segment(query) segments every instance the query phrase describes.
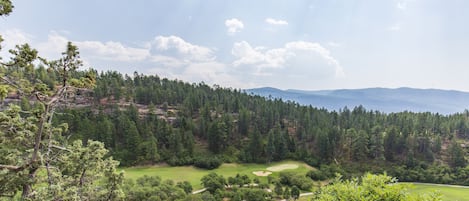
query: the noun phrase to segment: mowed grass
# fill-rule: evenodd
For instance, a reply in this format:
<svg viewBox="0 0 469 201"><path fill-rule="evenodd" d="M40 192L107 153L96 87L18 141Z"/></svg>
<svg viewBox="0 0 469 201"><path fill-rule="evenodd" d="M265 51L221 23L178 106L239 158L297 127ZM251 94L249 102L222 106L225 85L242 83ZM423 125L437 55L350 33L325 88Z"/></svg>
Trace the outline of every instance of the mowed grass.
<svg viewBox="0 0 469 201"><path fill-rule="evenodd" d="M426 184L420 183L410 183L411 185L410 189L409 189L411 193L420 194L428 193L434 191L439 191L442 195L442 199L445 201L469 201L469 188L465 187L449 185Z"/></svg>
<svg viewBox="0 0 469 201"><path fill-rule="evenodd" d="M427 194L434 191L439 191L442 195L442 200L445 201L469 201L469 187L452 185L424 184L426 183L415 183L401 182L401 183L409 185L409 189L410 193L415 194ZM299 197L301 198L297 201L308 201L312 199L313 195L307 195L309 196Z"/></svg>
<svg viewBox="0 0 469 201"><path fill-rule="evenodd" d="M136 179L145 175L152 176L159 176L164 180L169 179L176 182L183 181L188 181L192 184L194 189L198 189L202 188L200 181L202 177L212 172L222 175L226 178L236 176L236 174L246 174L252 179L257 177L262 182L267 182L267 177L259 177L253 174L254 171L267 171L268 167L287 164L294 164L299 166L295 169L284 170L280 172L294 172L300 174L306 174L310 170L315 169L302 162L294 161L282 161L268 164L245 164L225 163L218 168L213 170L208 170L196 168L192 166L183 166L179 167L161 166L135 167L123 168L120 170L124 170L126 178ZM271 174L275 177L279 176L279 172L274 172Z"/></svg>

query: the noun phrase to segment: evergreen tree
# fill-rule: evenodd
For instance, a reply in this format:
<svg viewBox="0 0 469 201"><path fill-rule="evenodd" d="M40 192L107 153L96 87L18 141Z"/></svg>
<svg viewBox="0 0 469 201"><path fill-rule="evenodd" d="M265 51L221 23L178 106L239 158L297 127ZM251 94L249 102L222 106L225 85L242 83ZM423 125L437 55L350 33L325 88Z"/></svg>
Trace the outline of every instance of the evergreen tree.
<svg viewBox="0 0 469 201"><path fill-rule="evenodd" d="M274 159L276 147L275 146L274 135L271 131L268 136L268 139L266 147L266 151L267 162L269 163L273 161Z"/></svg>
<svg viewBox="0 0 469 201"><path fill-rule="evenodd" d="M250 118L249 112L248 110L243 108L243 109L240 110L238 124L238 131L241 135L246 136L248 134Z"/></svg>
<svg viewBox="0 0 469 201"><path fill-rule="evenodd" d="M398 134L396 129L394 128L390 128L392 129L389 129L385 136L384 141L384 151L385 149L384 155L387 161L394 161L394 155L396 152Z"/></svg>
<svg viewBox="0 0 469 201"><path fill-rule="evenodd" d="M226 145L228 136L228 128L224 121L217 120L212 123L208 131L208 136L209 150L213 152L214 153L219 153L223 151Z"/></svg>
<svg viewBox="0 0 469 201"><path fill-rule="evenodd" d="M291 197L295 200L297 200L299 198L300 194L300 190L297 186L293 186L291 190Z"/></svg>
<svg viewBox="0 0 469 201"><path fill-rule="evenodd" d="M85 141L86 145L79 141L68 143L62 133L68 129L67 123L57 126L52 125L55 110L69 98L77 94L78 89L94 87L95 82L94 71L80 73L75 72L82 64L79 55L78 48L69 42L60 59L53 61L41 59L44 64L48 66L48 70L58 75L58 81L53 88L41 81L32 79L34 75L34 63L37 58L37 51L33 49L27 44L16 46L16 50L9 50L12 55L11 61L0 63L0 91L2 101L9 92L15 93L22 97L28 98L34 96L35 107L23 114L19 106L11 105L0 113L0 196L12 196L20 194L23 200L118 200L122 199L121 187L123 175L116 173L117 162L105 157L107 151L102 143L91 141ZM1 1L0 15L7 15L12 9L11 1ZM38 174L38 170L42 167L45 174Z"/></svg>
<svg viewBox="0 0 469 201"><path fill-rule="evenodd" d="M352 153L353 159L359 161L367 159L368 154L369 152L368 148L369 142L367 134L362 130L361 130L352 138L354 138L352 141Z"/></svg>
<svg viewBox="0 0 469 201"><path fill-rule="evenodd" d="M380 126L376 126L372 128L370 139L370 147L369 151L371 158L379 160L385 160L384 155L384 143L383 134L381 130Z"/></svg>
<svg viewBox="0 0 469 201"><path fill-rule="evenodd" d="M279 183L281 182L277 182L275 185L274 190L275 194L280 197L281 196L283 195L283 189L281 184Z"/></svg>
<svg viewBox="0 0 469 201"><path fill-rule="evenodd" d="M449 163L451 167L465 167L467 164L467 162L464 156L465 156L465 154L463 150L459 144L454 140L451 143L449 149L448 147L449 157Z"/></svg>

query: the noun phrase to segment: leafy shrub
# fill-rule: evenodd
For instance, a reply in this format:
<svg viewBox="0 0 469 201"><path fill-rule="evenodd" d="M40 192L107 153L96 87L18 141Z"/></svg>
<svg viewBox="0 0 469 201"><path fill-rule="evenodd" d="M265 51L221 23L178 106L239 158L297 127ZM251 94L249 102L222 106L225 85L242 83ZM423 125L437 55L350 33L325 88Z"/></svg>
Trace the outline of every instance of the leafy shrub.
<svg viewBox="0 0 469 201"><path fill-rule="evenodd" d="M190 165L194 163L194 161L190 156L178 157L174 156L167 160L167 163L172 166L179 166Z"/></svg>
<svg viewBox="0 0 469 201"><path fill-rule="evenodd" d="M281 172L280 175L280 183L287 186L296 186L302 190L308 191L312 189L313 184L312 180L307 177L303 175L293 173L289 172Z"/></svg>
<svg viewBox="0 0 469 201"><path fill-rule="evenodd" d="M222 163L222 159L221 161L218 157L214 156L212 157L207 156L203 157L199 157L195 158L194 162L194 166L199 167L197 168L209 169L209 170L218 168Z"/></svg>
<svg viewBox="0 0 469 201"><path fill-rule="evenodd" d="M327 179L323 172L320 170L311 170L305 175L308 177L312 179L312 180L321 181Z"/></svg>

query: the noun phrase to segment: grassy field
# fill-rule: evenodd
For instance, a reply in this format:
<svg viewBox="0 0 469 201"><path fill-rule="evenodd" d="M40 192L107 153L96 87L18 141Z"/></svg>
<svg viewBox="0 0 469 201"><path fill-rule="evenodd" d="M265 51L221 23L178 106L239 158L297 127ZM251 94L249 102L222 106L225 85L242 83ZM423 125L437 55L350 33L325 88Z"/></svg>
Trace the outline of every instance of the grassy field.
<svg viewBox="0 0 469 201"><path fill-rule="evenodd" d="M202 188L200 180L203 176L211 172L215 172L222 175L226 178L238 174L246 174L252 179L256 177L252 172L257 171L266 171L270 167L288 164L293 164L298 165L298 168L294 169L283 170L283 172L293 172L301 174L305 174L313 168L304 163L295 161L284 161L268 164L225 164L214 170L207 170L196 168L192 166L173 167L165 166L134 167L124 168L126 178L130 178L135 179L144 175L155 176L159 176L163 179L170 179L176 182L181 181L189 181L193 185L194 189L198 189ZM267 182L267 177L258 177L261 182ZM273 172L272 175L277 176L280 172Z"/></svg>
<svg viewBox="0 0 469 201"><path fill-rule="evenodd" d="M465 187L449 185L426 184L419 183L412 183L410 191L412 193L426 193L434 191L439 191L443 196L443 200L448 201L469 201L469 188Z"/></svg>
<svg viewBox="0 0 469 201"><path fill-rule="evenodd" d="M434 191L439 191L442 195L442 199L445 201L469 201L469 187L465 187L450 185L427 184L419 183L411 183L401 182L405 184L410 184L410 193L415 194L421 194L428 193ZM306 201L310 200L314 196L310 196L300 197L301 198L297 201Z"/></svg>
<svg viewBox="0 0 469 201"><path fill-rule="evenodd" d="M294 172L300 174L305 174L313 168L304 163L295 161L284 161L268 164L230 164L232 163L225 164L214 170L208 170L196 168L192 166L173 167L167 166L158 166L138 167L122 168L125 172L126 178L136 179L144 175L155 176L159 176L163 179L170 179L176 182L181 181L188 181L193 185L194 189L201 189L200 179L205 175L211 172L215 172L222 175L226 178L238 174L246 174L252 179L256 177L260 179L262 183L267 181L267 177L258 177L252 173L256 171L268 171L268 168L277 167L284 165L298 165L298 168L292 169L282 170L282 172ZM443 196L443 200L448 201L469 201L469 188L463 188L458 186L429 184L411 183L410 192L418 194L431 192L432 191L439 191ZM301 200L309 200L313 196L307 196L300 199ZM279 172L272 172L272 176L278 176Z"/></svg>

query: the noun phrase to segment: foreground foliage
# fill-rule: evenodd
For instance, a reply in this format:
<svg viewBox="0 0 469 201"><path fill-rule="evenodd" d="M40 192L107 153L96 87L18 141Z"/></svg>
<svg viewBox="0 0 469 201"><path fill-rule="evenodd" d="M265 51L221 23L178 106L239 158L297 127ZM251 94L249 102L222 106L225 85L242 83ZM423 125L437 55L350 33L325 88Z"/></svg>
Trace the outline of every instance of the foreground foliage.
<svg viewBox="0 0 469 201"><path fill-rule="evenodd" d="M105 148L103 143L90 140L81 140L71 141L63 134L68 128L67 124L52 125L53 119L56 109L63 106L80 91L92 88L95 84L95 73L91 71L76 71L82 64L77 47L69 42L60 59L51 61L39 57L38 52L27 44L17 45L14 49L10 50L11 56L10 60L0 62L0 99L2 103L0 114L0 196L13 198L20 196L22 200L121 200L124 196L121 187L123 175L116 172L118 162L107 156L108 152ZM13 7L9 0L1 0L0 5L0 16L9 14ZM43 79L45 71L41 74L34 68L37 61L42 63L42 71L47 65L47 71L52 74L54 79ZM6 97L16 96L21 99L21 107Z"/></svg>
<svg viewBox="0 0 469 201"><path fill-rule="evenodd" d="M358 179L347 180L343 181L339 175L332 184L322 188L313 200L324 201L374 201L378 200L401 201L436 201L441 200L441 195L437 193L431 193L415 195L409 194L407 186L398 184L396 179L386 175L375 175L367 173L358 180Z"/></svg>

